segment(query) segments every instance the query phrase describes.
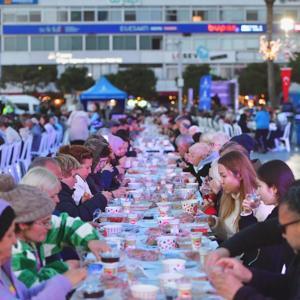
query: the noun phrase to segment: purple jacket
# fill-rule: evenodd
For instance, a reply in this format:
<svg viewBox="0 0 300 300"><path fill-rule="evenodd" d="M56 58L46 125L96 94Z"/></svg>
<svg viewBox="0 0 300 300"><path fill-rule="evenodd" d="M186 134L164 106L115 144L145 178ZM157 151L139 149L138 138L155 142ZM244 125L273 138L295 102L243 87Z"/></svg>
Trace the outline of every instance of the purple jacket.
<svg viewBox="0 0 300 300"><path fill-rule="evenodd" d="M1 267L9 277L13 283L17 291L17 297L11 294L7 288L0 280L0 300L14 300L18 299L23 300L65 300L67 294L72 288L71 284L67 278L61 275L57 275L51 279L29 289L14 276L11 270L11 261L9 260Z"/></svg>

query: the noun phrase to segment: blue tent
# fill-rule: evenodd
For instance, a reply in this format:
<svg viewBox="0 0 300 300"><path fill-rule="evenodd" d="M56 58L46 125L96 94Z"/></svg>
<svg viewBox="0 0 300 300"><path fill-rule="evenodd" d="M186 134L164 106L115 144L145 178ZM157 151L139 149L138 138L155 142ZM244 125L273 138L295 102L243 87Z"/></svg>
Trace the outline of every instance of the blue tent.
<svg viewBox="0 0 300 300"><path fill-rule="evenodd" d="M118 100L125 100L127 97L127 93L117 88L110 83L106 78L106 77L102 76L96 83L96 84L87 90L81 93L80 98L81 102L90 101L104 101L113 99Z"/></svg>

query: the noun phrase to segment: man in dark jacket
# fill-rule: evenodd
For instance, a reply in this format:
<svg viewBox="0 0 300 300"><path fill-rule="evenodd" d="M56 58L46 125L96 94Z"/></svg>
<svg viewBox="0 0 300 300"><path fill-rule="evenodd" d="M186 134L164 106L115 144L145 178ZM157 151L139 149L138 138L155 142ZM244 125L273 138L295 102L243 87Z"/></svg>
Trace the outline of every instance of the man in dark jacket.
<svg viewBox="0 0 300 300"><path fill-rule="evenodd" d="M278 274L257 270L250 270L245 267L237 260L230 258L223 258L212 263L212 258L210 262L207 262L206 267L210 266L210 277L219 294L227 299L243 300L247 299L251 300L276 299L289 300L300 299L300 204L300 181L297 181L289 190L286 196L286 200L280 205L279 212L279 225L271 230L270 224L275 225L274 220L270 220L266 227L262 227L265 232L269 232L269 237L264 245L279 242L281 234L284 237L295 254L291 262L287 268L286 274Z"/></svg>

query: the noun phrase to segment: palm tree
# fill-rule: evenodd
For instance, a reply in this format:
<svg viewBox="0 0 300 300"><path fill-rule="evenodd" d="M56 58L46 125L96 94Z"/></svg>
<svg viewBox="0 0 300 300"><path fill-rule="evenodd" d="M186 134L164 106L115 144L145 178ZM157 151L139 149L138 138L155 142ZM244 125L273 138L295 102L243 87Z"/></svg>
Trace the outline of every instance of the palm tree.
<svg viewBox="0 0 300 300"><path fill-rule="evenodd" d="M269 101L270 101L273 108L277 106L277 104L275 92L274 71L274 64L273 60L269 58L268 60L267 58L267 63L268 83L268 93ZM273 7L276 0L265 0L266 5L267 9L267 34L268 48L270 48L273 34Z"/></svg>

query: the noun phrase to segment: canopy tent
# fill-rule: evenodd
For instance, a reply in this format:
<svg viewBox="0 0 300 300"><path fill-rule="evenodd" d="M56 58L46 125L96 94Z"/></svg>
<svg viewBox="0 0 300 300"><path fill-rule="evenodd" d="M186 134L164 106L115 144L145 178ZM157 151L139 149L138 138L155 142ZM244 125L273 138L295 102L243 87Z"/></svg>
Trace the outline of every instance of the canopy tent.
<svg viewBox="0 0 300 300"><path fill-rule="evenodd" d="M127 93L119 89L110 83L106 78L106 77L102 76L96 83L96 84L87 90L81 93L80 98L81 102L88 101L105 101L113 99L118 100L125 100L127 97Z"/></svg>

